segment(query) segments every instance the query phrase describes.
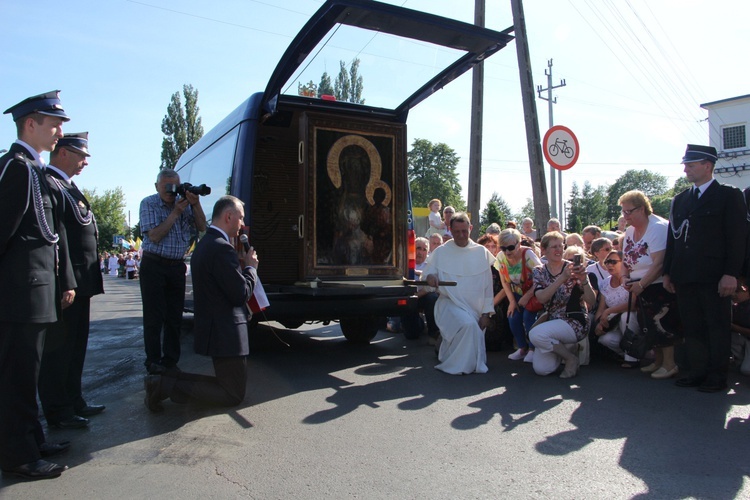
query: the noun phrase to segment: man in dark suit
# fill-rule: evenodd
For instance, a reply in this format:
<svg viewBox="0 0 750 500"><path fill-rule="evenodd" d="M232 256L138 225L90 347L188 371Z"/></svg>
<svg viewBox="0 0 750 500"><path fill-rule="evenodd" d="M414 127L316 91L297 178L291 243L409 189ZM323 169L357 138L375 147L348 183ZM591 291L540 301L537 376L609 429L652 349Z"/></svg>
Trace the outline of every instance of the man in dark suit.
<svg viewBox="0 0 750 500"><path fill-rule="evenodd" d="M72 180L73 176L78 175L88 163L88 132L67 134L59 140L56 149L50 153L50 164L47 168L47 180L62 217L62 225L60 235L66 242L77 286L74 304L63 310L62 319L49 329L46 336L39 377L39 396L48 426L59 428L85 428L89 421L85 417L98 414L106 408L102 405L87 404L82 395L81 381L89 333L90 300L92 296L103 293L102 277L98 263L98 232L95 219L88 201Z"/></svg>
<svg viewBox="0 0 750 500"><path fill-rule="evenodd" d="M703 392L718 392L727 389L727 376L731 351L731 297L737 287L737 277L741 274L745 252L746 230L746 210L742 192L735 187L721 184L712 178L717 155L716 149L709 146L689 145L682 161L687 179L695 185L677 195L672 202L669 230L664 262L664 288L676 294L681 318L685 333L685 362L679 367L684 377L677 380L676 385L683 387L696 387Z"/></svg>
<svg viewBox="0 0 750 500"><path fill-rule="evenodd" d="M199 242L191 258L195 314L194 336L196 353L212 357L215 373L214 377L177 371L172 371L159 375L146 375L144 383L146 391L145 405L153 412L163 411L162 400L169 398L178 403L194 402L201 404L219 406L236 406L243 401L246 392L248 341L247 322L249 311L246 303L251 298L257 277L256 271L258 260L254 250L250 246L247 252L242 248L237 252L229 240L238 236L243 224L244 210L242 202L233 196L224 196L217 201L214 207L210 226L205 235Z"/></svg>
<svg viewBox="0 0 750 500"><path fill-rule="evenodd" d="M60 103L58 90L27 98L4 112L12 114L17 127L18 139L0 159L0 211L3 215L3 222L0 226L0 274L3 280L0 295L0 466L4 473L28 479L43 479L59 476L67 467L41 459L67 449L71 443L47 443L39 420L36 394L40 360L46 329L60 318L61 307L72 305L75 296L73 275L67 276L73 283L58 281L58 272L65 274L65 262L58 262L58 236L52 200L43 172L45 164L40 155L43 151L53 151L62 134L62 123L69 120Z"/></svg>

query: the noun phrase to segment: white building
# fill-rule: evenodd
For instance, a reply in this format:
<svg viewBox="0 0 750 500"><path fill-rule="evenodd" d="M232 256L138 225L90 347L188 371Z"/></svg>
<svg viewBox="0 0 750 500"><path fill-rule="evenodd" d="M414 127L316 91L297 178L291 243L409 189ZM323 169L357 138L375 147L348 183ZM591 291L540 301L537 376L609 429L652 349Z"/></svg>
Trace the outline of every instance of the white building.
<svg viewBox="0 0 750 500"><path fill-rule="evenodd" d="M715 168L715 176L720 182L733 185L743 190L750 186L750 149L748 139L748 123L750 119L750 94L707 103L700 106L708 111L709 135L709 144L717 149L719 158Z"/></svg>

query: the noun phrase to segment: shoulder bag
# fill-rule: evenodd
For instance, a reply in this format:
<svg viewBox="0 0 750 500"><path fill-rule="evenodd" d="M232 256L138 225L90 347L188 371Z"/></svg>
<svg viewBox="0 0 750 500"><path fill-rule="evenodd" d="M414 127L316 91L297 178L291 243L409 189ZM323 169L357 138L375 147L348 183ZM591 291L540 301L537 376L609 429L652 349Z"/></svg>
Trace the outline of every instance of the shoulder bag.
<svg viewBox="0 0 750 500"><path fill-rule="evenodd" d="M632 293L628 294L628 307L626 319L626 327L619 345L622 350L629 355L638 359L642 359L645 355L654 345L656 338L656 330L639 324L639 326L636 330L631 329L629 321L630 315Z"/></svg>

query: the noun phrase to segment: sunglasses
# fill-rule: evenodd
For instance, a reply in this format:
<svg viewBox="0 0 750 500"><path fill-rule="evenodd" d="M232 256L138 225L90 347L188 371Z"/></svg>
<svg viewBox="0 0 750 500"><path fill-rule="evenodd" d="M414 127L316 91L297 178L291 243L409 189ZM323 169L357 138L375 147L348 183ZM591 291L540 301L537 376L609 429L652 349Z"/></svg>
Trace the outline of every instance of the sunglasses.
<svg viewBox="0 0 750 500"><path fill-rule="evenodd" d="M628 216L641 207L635 207L635 208L628 210L623 209L621 212L623 213L621 214Z"/></svg>
<svg viewBox="0 0 750 500"><path fill-rule="evenodd" d="M622 261L620 260L608 259L604 261L605 266L606 265L614 265Z"/></svg>
<svg viewBox="0 0 750 500"><path fill-rule="evenodd" d="M511 245L507 246L500 246L500 250L504 252L510 252L515 250L516 249L516 245Z"/></svg>
<svg viewBox="0 0 750 500"><path fill-rule="evenodd" d="M417 250L421 250L425 251L428 249L424 247L416 247Z"/></svg>

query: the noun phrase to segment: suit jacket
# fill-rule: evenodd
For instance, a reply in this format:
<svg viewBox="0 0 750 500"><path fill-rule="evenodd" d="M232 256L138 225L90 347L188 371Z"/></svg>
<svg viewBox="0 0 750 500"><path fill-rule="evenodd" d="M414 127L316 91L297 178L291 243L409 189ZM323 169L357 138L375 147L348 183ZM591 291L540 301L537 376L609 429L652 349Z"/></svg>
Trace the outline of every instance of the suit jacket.
<svg viewBox="0 0 750 500"><path fill-rule="evenodd" d="M216 357L243 356L248 354L247 309L246 304L251 296L257 276L255 270L251 268L241 269L235 249L218 230L210 227L203 238L199 241L191 258L191 272L193 283L194 305L194 345L196 353Z"/></svg>
<svg viewBox="0 0 750 500"><path fill-rule="evenodd" d="M746 232L746 209L742 193L737 187L721 184L714 180L695 203L690 188L675 196L672 203L664 264L664 273L669 275L672 282L677 284L698 283L718 283L722 275L740 276L745 256ZM684 224L682 234L674 234Z"/></svg>
<svg viewBox="0 0 750 500"><path fill-rule="evenodd" d="M89 297L103 293L103 280L98 261L98 229L88 201L81 191L71 182L64 180L60 174L52 169L47 169L48 182L56 204L60 208L62 223L61 234L65 239L73 273L76 284L76 296ZM81 218L91 217L91 222L87 224L82 223L76 216L76 211ZM74 203L60 190L66 190L73 199Z"/></svg>
<svg viewBox="0 0 750 500"><path fill-rule="evenodd" d="M54 323L61 315L59 286L74 288L75 282L65 262L58 262L57 245L45 239L34 207L36 197L33 192L31 175L24 158L32 159L33 155L22 146L14 142L8 153L0 157L0 213L4 219L0 227L0 274L4 283L0 290L0 321L27 323ZM33 165L39 182L42 211L51 231L58 232L52 198L43 173L37 165ZM62 273L65 284L58 284L58 268Z"/></svg>

